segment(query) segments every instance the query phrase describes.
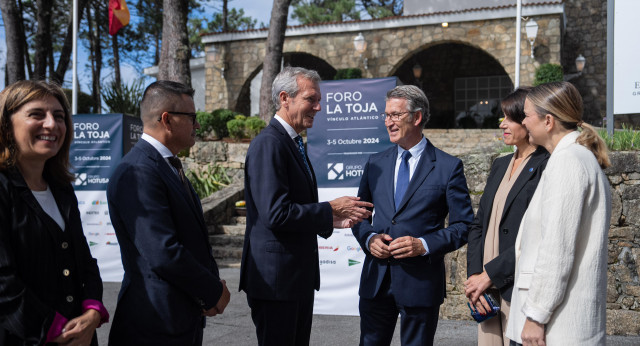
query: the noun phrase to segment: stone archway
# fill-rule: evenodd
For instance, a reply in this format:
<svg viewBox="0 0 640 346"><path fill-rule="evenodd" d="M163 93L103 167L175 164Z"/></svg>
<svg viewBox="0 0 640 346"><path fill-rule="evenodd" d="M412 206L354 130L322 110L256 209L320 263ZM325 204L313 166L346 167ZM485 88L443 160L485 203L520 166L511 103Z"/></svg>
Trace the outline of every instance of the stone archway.
<svg viewBox="0 0 640 346"><path fill-rule="evenodd" d="M245 81L242 86L236 102L234 110L246 115L257 115L258 109L260 81L262 77L262 64L260 64L249 76ZM302 67L315 70L320 74L322 80L333 80L337 70L324 60L308 53L290 52L283 53L283 66Z"/></svg>
<svg viewBox="0 0 640 346"><path fill-rule="evenodd" d="M423 89L430 102L431 117L428 126L430 128L484 127L497 128L495 123L499 110L499 101L514 89L510 77L502 65L492 56L481 49L459 42L438 42L416 51L399 64L392 75L396 76L405 84L417 85ZM413 67L417 64L422 67L422 76L418 79L414 78ZM465 111L470 117L475 113L476 124L466 119L456 121L456 118L466 118Z"/></svg>

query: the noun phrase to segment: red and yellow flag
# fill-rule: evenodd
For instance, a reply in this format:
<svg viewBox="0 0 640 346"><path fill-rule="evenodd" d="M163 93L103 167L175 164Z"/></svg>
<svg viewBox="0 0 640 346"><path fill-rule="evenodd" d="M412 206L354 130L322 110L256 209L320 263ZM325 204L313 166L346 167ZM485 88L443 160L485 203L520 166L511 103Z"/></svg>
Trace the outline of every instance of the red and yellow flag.
<svg viewBox="0 0 640 346"><path fill-rule="evenodd" d="M109 0L109 34L113 36L123 27L129 24L130 14L125 2L125 0Z"/></svg>

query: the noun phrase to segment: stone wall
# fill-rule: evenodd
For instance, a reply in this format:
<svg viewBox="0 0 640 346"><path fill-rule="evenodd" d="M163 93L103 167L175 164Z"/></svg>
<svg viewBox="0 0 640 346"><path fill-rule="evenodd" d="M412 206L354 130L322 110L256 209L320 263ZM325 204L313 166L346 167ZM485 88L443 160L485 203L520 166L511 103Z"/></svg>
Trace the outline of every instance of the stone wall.
<svg viewBox="0 0 640 346"><path fill-rule="evenodd" d="M566 25L563 37L562 54L562 63L565 73L576 73L575 60L580 53L586 58L586 64L582 76L576 78L571 81L579 90L584 100L584 119L594 125L601 126L606 113L606 61L607 53L606 49L607 39L607 1L597 0L564 0L566 19Z"/></svg>
<svg viewBox="0 0 640 346"><path fill-rule="evenodd" d="M609 256L607 302L607 333L619 335L640 335L640 272L638 266L640 262L640 152L615 152L610 154L613 165L605 171L611 184L612 200L612 212L608 251ZM438 146L457 154L464 162L465 172L473 206L476 211L493 161L497 156L495 143L486 147L481 143L490 141L495 131L491 130L428 130L424 133ZM447 298L439 311L442 319L470 319L462 284L466 279L466 245L462 248L446 256L447 276ZM198 142L191 150L188 158L184 160L187 167L191 168L213 162L238 171L244 168L244 159L249 145L241 143L236 144L220 142ZM223 192L219 195L203 200L208 205L215 205L217 211L230 206L224 203ZM489 138L473 146L458 147L458 144L467 141L468 137ZM211 222L223 222L225 212L220 219L219 212L214 212L207 219ZM238 183L232 187L232 196L238 196L242 189Z"/></svg>

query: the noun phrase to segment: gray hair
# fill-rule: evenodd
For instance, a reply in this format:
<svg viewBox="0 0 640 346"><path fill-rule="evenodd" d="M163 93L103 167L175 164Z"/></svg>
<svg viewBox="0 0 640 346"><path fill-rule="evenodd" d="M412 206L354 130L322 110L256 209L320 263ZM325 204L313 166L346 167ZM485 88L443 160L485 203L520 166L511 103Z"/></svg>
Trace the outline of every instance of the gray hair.
<svg viewBox="0 0 640 346"><path fill-rule="evenodd" d="M320 82L321 78L316 71L307 69L300 67L285 67L275 78L272 85L272 98L276 111L281 108L279 97L279 94L283 91L287 93L291 97L295 97L299 90L297 80L299 77L304 78L316 83Z"/></svg>
<svg viewBox="0 0 640 346"><path fill-rule="evenodd" d="M407 100L407 111L414 113L418 111L422 111L422 120L420 125L423 129L430 118L429 105L427 97L421 89L412 85L401 85L403 86L398 86L387 92L385 101L389 101L391 99L398 98Z"/></svg>

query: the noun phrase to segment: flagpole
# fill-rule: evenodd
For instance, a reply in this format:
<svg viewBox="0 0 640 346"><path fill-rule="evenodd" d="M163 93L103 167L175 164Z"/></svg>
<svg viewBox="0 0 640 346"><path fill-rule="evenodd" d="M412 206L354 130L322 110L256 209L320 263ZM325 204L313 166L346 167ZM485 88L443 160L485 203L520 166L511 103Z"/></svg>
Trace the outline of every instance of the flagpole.
<svg viewBox="0 0 640 346"><path fill-rule="evenodd" d="M73 0L73 10L72 49L72 114L77 114L77 92L78 94L77 85L77 39L78 17L78 7L77 0Z"/></svg>
<svg viewBox="0 0 640 346"><path fill-rule="evenodd" d="M517 0L516 23L516 34L515 67L515 82L514 89L517 89L520 85L520 60L521 38L521 0Z"/></svg>

